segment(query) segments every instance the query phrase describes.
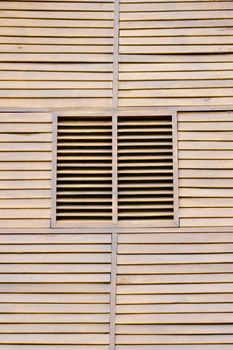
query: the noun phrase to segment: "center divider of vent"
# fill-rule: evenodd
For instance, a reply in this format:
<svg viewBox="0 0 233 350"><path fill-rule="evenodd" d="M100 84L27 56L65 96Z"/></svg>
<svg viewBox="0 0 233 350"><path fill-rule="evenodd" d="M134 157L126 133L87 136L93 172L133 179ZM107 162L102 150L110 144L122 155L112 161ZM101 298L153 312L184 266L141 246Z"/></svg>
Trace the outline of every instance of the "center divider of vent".
<svg viewBox="0 0 233 350"><path fill-rule="evenodd" d="M138 116L129 117L126 116L118 118L118 220L174 220L173 181L173 151L172 128L172 116L152 116L148 117Z"/></svg>
<svg viewBox="0 0 233 350"><path fill-rule="evenodd" d="M57 211L56 213L58 221L104 221L111 220L112 216L112 135L111 116L96 117L92 116L79 117L69 117L58 117L57 128Z"/></svg>

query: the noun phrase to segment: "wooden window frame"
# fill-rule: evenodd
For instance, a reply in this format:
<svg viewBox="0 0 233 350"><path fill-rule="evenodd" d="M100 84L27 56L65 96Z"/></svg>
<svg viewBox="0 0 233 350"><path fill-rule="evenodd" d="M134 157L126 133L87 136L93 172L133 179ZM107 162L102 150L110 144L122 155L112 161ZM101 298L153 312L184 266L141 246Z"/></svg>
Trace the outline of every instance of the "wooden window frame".
<svg viewBox="0 0 233 350"><path fill-rule="evenodd" d="M68 111L56 113L53 114L52 143L52 179L51 224L51 228L62 228L66 229L73 228L85 228L89 229L98 228L107 228L111 230L123 228L132 228L136 227L140 228L167 227L179 227L179 217L178 210L179 206L178 201L179 200L178 195L178 148L177 143L178 139L177 134L177 110L170 108L143 108L139 109L133 108L115 108L110 110L112 117L112 220L105 223L105 222L92 221L83 223L79 221L73 223L59 222L56 217L56 208L57 176L57 131L58 117L69 115ZM132 220L130 221L118 220L118 175L117 171L118 167L118 156L117 152L118 148L118 142L117 138L118 134L118 117L126 115L130 116L165 116L170 115L172 119L173 167L173 206L174 220ZM80 116L84 114L84 110L76 110L75 115ZM85 110L85 115L94 114L93 108L92 110ZM101 110L96 113L101 115Z"/></svg>

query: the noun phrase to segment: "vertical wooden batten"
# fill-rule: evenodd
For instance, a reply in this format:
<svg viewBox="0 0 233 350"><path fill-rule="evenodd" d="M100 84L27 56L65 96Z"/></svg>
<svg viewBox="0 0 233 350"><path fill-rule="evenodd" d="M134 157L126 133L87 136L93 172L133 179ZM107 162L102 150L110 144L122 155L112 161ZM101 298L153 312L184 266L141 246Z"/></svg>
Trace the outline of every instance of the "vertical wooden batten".
<svg viewBox="0 0 233 350"><path fill-rule="evenodd" d="M113 57L113 71L112 104L112 204L113 224L116 224L118 220L118 141L117 143L118 137L118 93L119 71L119 18L120 4L120 0L114 0L114 34Z"/></svg>

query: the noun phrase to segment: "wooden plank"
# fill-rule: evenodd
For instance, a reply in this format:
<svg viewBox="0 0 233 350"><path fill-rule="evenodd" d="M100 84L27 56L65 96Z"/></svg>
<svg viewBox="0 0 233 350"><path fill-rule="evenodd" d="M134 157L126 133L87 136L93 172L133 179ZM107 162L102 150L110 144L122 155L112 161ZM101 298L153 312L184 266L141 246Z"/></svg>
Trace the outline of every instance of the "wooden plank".
<svg viewBox="0 0 233 350"><path fill-rule="evenodd" d="M227 97L211 97L189 98L180 98L176 97L178 98L169 98L165 99L161 98L148 98L142 99L144 98L134 99L121 99L119 103L120 108L121 107L131 107L129 106L140 107L153 107L151 106L158 107L179 107L180 105L188 107L201 106L199 105L206 106L226 106L230 106L230 104L231 98Z"/></svg>
<svg viewBox="0 0 233 350"><path fill-rule="evenodd" d="M40 113L36 112L32 113L28 112L17 112L1 112L1 116L0 123L35 123L39 124L44 123L51 123L52 121L52 117L50 113Z"/></svg>
<svg viewBox="0 0 233 350"><path fill-rule="evenodd" d="M233 337L226 335L201 335L201 337L198 335L141 335L135 336L133 335L122 335L117 337L117 344L157 344L161 345L166 344L214 344L217 342L224 344L232 344Z"/></svg>
<svg viewBox="0 0 233 350"><path fill-rule="evenodd" d="M6 99L3 98L5 107L11 107L14 102L15 108L30 108L35 107L35 108L39 105L43 108L50 108L54 109L59 108L82 108L87 106L87 105L91 108L106 108L111 107L111 98L84 98L80 99L74 98L65 98L64 100L60 98L53 99L39 98L28 98L16 99L12 98Z"/></svg>
<svg viewBox="0 0 233 350"><path fill-rule="evenodd" d="M148 52L148 50L154 50L156 49L149 46L164 45L202 45L206 42L206 45L216 45L220 44L224 45L228 44L232 44L231 37L229 36L206 36L185 36L160 37L156 36L136 37L120 37L120 45L125 46L143 46L142 52ZM3 45L3 48L7 47L7 45ZM193 51L197 51L194 48ZM3 49L5 53L5 50Z"/></svg>
<svg viewBox="0 0 233 350"><path fill-rule="evenodd" d="M72 337L68 334L69 335L63 334L54 334L56 335L48 334L42 334L38 337L35 336L35 334L29 335L31 334L24 334L22 335L18 334L14 334L6 335L0 334L0 343L5 344L45 344L43 345L51 344L58 345L63 342L66 344L74 344L78 345L83 344L108 344L108 334L73 334ZM84 321L86 318L84 316ZM100 319L102 319L101 317L100 315ZM93 318L96 319L96 317Z"/></svg>
<svg viewBox="0 0 233 350"><path fill-rule="evenodd" d="M47 333L51 333L55 334L60 333L66 333L70 334L77 333L108 333L108 324L88 324L88 328L86 324L1 324L0 332L4 334L19 333L25 333L29 334L32 333L36 334Z"/></svg>
<svg viewBox="0 0 233 350"><path fill-rule="evenodd" d="M232 303L218 303L214 304L210 303L204 304L195 304L172 304L140 305L117 305L117 314L129 315L136 314L152 314L181 313L194 313L198 312L202 313L223 312L232 312ZM229 308L227 311L227 305Z"/></svg>
<svg viewBox="0 0 233 350"><path fill-rule="evenodd" d="M0 142L7 142L25 142L32 143L37 142L35 143L42 142L52 142L52 137L51 133L36 133L36 131L34 128L34 133L20 133L22 134L14 133L7 133L9 134L0 133Z"/></svg>
<svg viewBox="0 0 233 350"><path fill-rule="evenodd" d="M197 253L232 252L233 244L229 243L226 244L222 243L215 244L203 243L188 243L176 244L174 241L173 244L157 242L157 244L153 244L152 242L148 243L144 239L144 245L142 242L138 244L120 244L118 248L118 253L121 254L177 254L182 253L186 254L191 253ZM219 211L221 217L221 208L203 208L199 209L191 208L181 208L181 217L188 216L188 218L193 211L193 216L196 217L203 211L203 215L200 216L208 217L213 209L213 216L215 209ZM222 211L227 210L225 207ZM7 248L2 248L6 251Z"/></svg>
<svg viewBox="0 0 233 350"><path fill-rule="evenodd" d="M217 198L221 198L233 197L233 191L230 189L202 188L181 188L180 191L180 196L183 197L203 197L212 198L210 197Z"/></svg>
<svg viewBox="0 0 233 350"><path fill-rule="evenodd" d="M137 80L139 81L144 80L186 80L186 79L190 80L212 79L210 80L219 79L223 79L232 78L232 74L231 71L216 71L212 72L204 71L200 71L197 77L197 73L194 71L186 71L182 73L182 77L180 73L175 71L171 72L165 72L122 72L119 74L119 78L121 81L128 80L126 81ZM5 73L6 72L1 72L1 77L3 78ZM136 46L133 46L133 50L134 48ZM142 88L144 86L141 86L141 90ZM157 48L156 46L155 51Z"/></svg>
<svg viewBox="0 0 233 350"><path fill-rule="evenodd" d="M220 263L214 264L215 263L205 264L200 264L196 263L194 264L188 264L166 265L161 265L157 264L148 266L149 265L124 265L118 266L118 271L119 275L123 275L127 277L127 275L133 275L142 274L146 275L157 274L170 274L168 273L180 274L195 273L193 274L201 273L205 274L206 273L211 273L215 274L222 273L229 273L233 272L233 266L229 263L224 264ZM0 267L0 271L3 270L8 273L9 267L4 267ZM19 270L19 265L15 270Z"/></svg>
<svg viewBox="0 0 233 350"><path fill-rule="evenodd" d="M0 318L0 323L10 323L87 323L85 324L92 323L109 323L109 314L6 314L2 315L1 313ZM37 343L38 341L38 335L37 337Z"/></svg>
<svg viewBox="0 0 233 350"><path fill-rule="evenodd" d="M59 263L63 262L70 263L83 263L81 262L90 263L109 263L111 259L110 258L110 254L92 253L68 253L70 254L61 253L51 254L53 253L29 254L5 254L1 254L2 263L27 263L25 262L32 263Z"/></svg>
<svg viewBox="0 0 233 350"><path fill-rule="evenodd" d="M109 284L105 283L88 283L81 284L77 283L58 283L54 284L46 283L39 283L41 284L31 283L28 284L24 283L6 283L1 285L0 293L14 293L12 294L18 293L29 294L34 293L38 294L43 293L49 294L53 293L58 294L56 293L85 294L109 294L110 290ZM92 320L94 321L89 323L98 323L98 321ZM84 320L80 320L80 322L84 322Z"/></svg>
<svg viewBox="0 0 233 350"><path fill-rule="evenodd" d="M14 52L23 54L44 53L55 53L60 54L68 53L66 54L72 53L70 54L81 53L92 53L90 54L97 53L111 53L113 52L111 44L111 42L107 42L107 43L100 45L93 46L93 42L88 45L53 45L52 47L47 45L26 45L22 44L20 50L18 45L7 45L1 44L1 49L3 53L14 53Z"/></svg>
<svg viewBox="0 0 233 350"><path fill-rule="evenodd" d="M50 212L51 212L50 208L46 209L38 209L40 208L32 209L16 209L9 208L5 209L0 209L0 219L45 219L49 219L51 214Z"/></svg>
<svg viewBox="0 0 233 350"><path fill-rule="evenodd" d="M101 42L101 38L113 38L113 28L84 28L86 29L78 28L54 28L50 27L46 28L40 27L36 28L12 27L1 27L1 32L3 36L18 36L35 37L33 36L40 37L71 37L85 37L89 38L92 37L97 38L97 44L99 39ZM80 12L76 15L81 19L108 19L112 20L112 14L107 12L97 13L93 14L86 12Z"/></svg>
<svg viewBox="0 0 233 350"><path fill-rule="evenodd" d="M132 37L160 37L167 36L165 37L183 36L187 37L188 36L223 36L232 35L233 33L231 28L226 26L229 25L230 21L215 20L209 21L194 21L189 21L173 21L169 23L165 21L155 21L153 27L149 28L145 21L139 21L134 25L130 23L125 22L121 22L121 37L127 38ZM218 27L222 24L224 27L224 31ZM4 20L0 20L0 25ZM150 4L144 4L142 5L152 5ZM143 27L144 22L146 27ZM195 23L198 22L199 26ZM169 28L173 25L172 29ZM11 23L11 19L9 22Z"/></svg>
<svg viewBox="0 0 233 350"><path fill-rule="evenodd" d="M232 181L233 180L224 178L220 179L212 178L213 179L208 178L198 179L193 178L189 179L180 179L180 187L187 187L207 188L232 188ZM207 174L206 174L207 176L209 175Z"/></svg>
<svg viewBox="0 0 233 350"><path fill-rule="evenodd" d="M2 123L1 128L1 133L46 133L51 133L51 123L46 123L42 124L38 123L39 124L18 123L9 123L10 120L9 119L8 123Z"/></svg>
<svg viewBox="0 0 233 350"><path fill-rule="evenodd" d="M229 120L233 116L228 114L228 119L229 117L228 121L218 122L216 124L216 120L214 119L213 118L212 123L209 121L207 122L206 123L204 118L203 122L191 122L191 121L187 123L181 122L179 122L179 130L182 131L191 131L211 131L213 132L218 131L216 132L223 131L228 131L233 129L233 122L229 121Z"/></svg>
<svg viewBox="0 0 233 350"><path fill-rule="evenodd" d="M190 45L185 45L184 41L183 41L179 44L172 46L171 45L165 46L161 45L161 46L157 45L143 46L143 51L142 50L142 46L138 45L139 46L125 46L121 45L120 49L120 53L123 54L138 54L143 52L144 54L177 54L181 53L186 54L209 53L215 53L220 52L222 48L221 44L217 45L203 45L197 45L190 43ZM231 53L233 49L233 45L224 45L224 52L227 53Z"/></svg>
<svg viewBox="0 0 233 350"><path fill-rule="evenodd" d="M182 80L180 75L179 79L174 78L174 80L161 80L143 81L143 85L139 85L137 81L123 81L119 82L120 90L128 90L132 89L136 90L157 89L177 89L181 88L186 89L203 88L212 88L231 87L232 82L230 79L212 80L208 79L202 80ZM138 57L133 55L130 57ZM152 57L150 56L144 56L142 57Z"/></svg>
<svg viewBox="0 0 233 350"><path fill-rule="evenodd" d="M69 19L78 20L113 20L113 12L107 11L108 12L96 11L78 11L68 10L61 11L57 11L57 9L54 9L54 4L50 3L53 8L51 11L47 11L39 10L33 11L33 8L31 11L27 10L10 9L1 11L1 18L21 18L46 19L54 19L65 20Z"/></svg>
<svg viewBox="0 0 233 350"><path fill-rule="evenodd" d="M7 344L1 345L0 343L0 349L3 350L26 350L24 349L31 350L44 350L43 348L46 346L46 349L51 350L73 350L71 349L75 346L74 345L43 345L37 344L33 345L25 344L24 345L20 344L16 345L12 344ZM106 346L102 344L103 345L92 345L88 344L90 345L75 345L76 349L79 350L108 350L110 346L106 345ZM223 350L225 350L224 347Z"/></svg>
<svg viewBox="0 0 233 350"><path fill-rule="evenodd" d="M178 28L187 28L189 34L189 30L193 30L194 34L199 28L203 28L203 31L205 31L205 28L210 28L214 31L218 29L218 27L226 27L226 31L231 25L231 20L227 19L220 18L216 19L198 19L198 18L194 20L190 19L186 20L184 17L184 19L174 20L158 20L154 21L150 20L147 21L143 20L139 20L134 22L132 21L122 21L120 26L122 35L124 35L124 32L130 32L130 29L135 30L139 29L143 30L150 29L162 29L167 30L171 28L175 30ZM136 3L141 1L135 1Z"/></svg>
<svg viewBox="0 0 233 350"><path fill-rule="evenodd" d="M17 81L10 80L12 81L0 81L0 88L3 89L17 89L15 90L24 89L28 90L31 89L36 89L40 91L42 89L60 89L64 91L67 89L74 89L78 90L81 89L85 90L92 89L111 89L112 85L111 81L56 81L58 80L52 81L23 81L15 80Z"/></svg>
<svg viewBox="0 0 233 350"><path fill-rule="evenodd" d="M0 243L3 244L43 244L51 244L49 245L58 244L76 244L78 245L83 244L87 245L88 244L104 244L111 243L111 235L104 233L97 233L99 234L94 233L90 234L91 233L79 233L78 235L68 234L69 233L62 234L63 230L62 229L59 235L44 235L43 233L35 235L30 235L20 234L10 235L0 234ZM231 236L225 235L230 239ZM222 237L225 237L224 233ZM233 240L233 235L232 238Z"/></svg>
<svg viewBox="0 0 233 350"><path fill-rule="evenodd" d="M130 275L124 276L118 275L118 285L130 285L135 284L133 285L162 284L174 284L185 283L189 284L208 283L233 283L233 274L209 274L200 274L180 275L176 276L167 274L168 275L157 275L159 274L153 275L134 275L130 276ZM153 313L153 308L151 308L151 313ZM229 307L228 312L232 311ZM129 309L126 313L130 313ZM145 314L147 309L144 309ZM202 306L202 307L204 311L204 306ZM173 312L178 312L177 310ZM172 306L171 309L172 310Z"/></svg>
<svg viewBox="0 0 233 350"><path fill-rule="evenodd" d="M34 161L35 159L35 152L29 152L31 151L27 152L0 152L0 161L2 162L6 162L6 161L10 162L14 162L14 161L18 162L22 162L27 161L25 162ZM37 156L38 162L50 162L51 160L51 152L36 152ZM43 183L43 180L40 181ZM12 186L14 185L13 183Z"/></svg>
<svg viewBox="0 0 233 350"><path fill-rule="evenodd" d="M34 244L13 244L9 245L7 244L1 244L0 248L0 252L17 253L47 253L51 252L55 253L64 252L62 253L83 252L91 253L94 252L111 252L111 244L84 244L86 243L80 244L74 244L76 243L68 244L70 243L64 244L60 244L53 242L53 244L45 243L47 244L40 244L36 243L34 238ZM1 238L0 241L1 243Z"/></svg>
<svg viewBox="0 0 233 350"><path fill-rule="evenodd" d="M61 63L45 63L42 65L39 63L19 63L0 63L0 67L2 71L41 71L60 71L64 72L68 71L75 72L112 72L113 68L112 63L88 63L84 62L80 63L66 63L65 65ZM19 115L25 115L26 114L29 118L34 115L39 113L36 113L20 113L19 111ZM65 38L63 43L75 43L70 41L74 39ZM36 38L29 39L28 37L27 42L31 44L35 42ZM46 116L45 112L39 114ZM19 43L22 42L22 38L18 38L20 39ZM46 44L45 38L42 43ZM14 116L14 113L11 113L11 116ZM51 114L49 114L50 118L51 120ZM223 66L224 69L224 63Z"/></svg>
<svg viewBox="0 0 233 350"><path fill-rule="evenodd" d="M182 3L177 2L177 3L161 3L152 2L154 3L149 2L149 3L146 2L142 4L137 2L132 4L130 3L123 3L121 6L121 12L142 12L173 11L187 11L196 10L200 11L227 10L232 10L233 6L232 2L228 1L223 2L219 1L213 2L200 2L196 4L192 2Z"/></svg>
<svg viewBox="0 0 233 350"><path fill-rule="evenodd" d="M233 165L233 164L232 160L226 159L227 160L219 159L218 160L212 159L201 159L195 160L197 159L192 160L188 160L187 159L183 160L180 160L180 167L190 169L188 168L199 169L232 169Z"/></svg>
<svg viewBox="0 0 233 350"><path fill-rule="evenodd" d="M61 54L44 53L38 54L34 53L30 53L22 55L21 53L2 53L1 56L1 61L4 62L33 62L37 61L38 62L63 62L68 60L70 62L81 62L85 60L87 62L112 62L112 54L91 53L90 54L84 53L77 54L68 53L64 54L60 53ZM0 74L1 79L2 79L1 75L3 74Z"/></svg>
<svg viewBox="0 0 233 350"><path fill-rule="evenodd" d="M233 118L233 114L232 111L223 111L225 112L217 111L208 111L204 113L205 114L198 112L200 113L190 112L179 112L179 122L205 122L228 122Z"/></svg>
<svg viewBox="0 0 233 350"><path fill-rule="evenodd" d="M39 80L56 80L60 81L65 80L78 81L82 80L97 81L112 81L112 74L104 72L87 72L53 71L31 71L33 72L27 71L1 71L0 76L1 80L29 80L34 81ZM78 56L76 54L76 60L78 60ZM67 59L71 59L68 56ZM28 55L25 55L25 59L26 57ZM45 56L46 58L46 53Z"/></svg>
<svg viewBox="0 0 233 350"><path fill-rule="evenodd" d="M20 208L29 209L38 209L45 208L50 209L51 204L50 201L50 200L43 198L45 199L32 199L28 198L22 199L15 199L13 198L9 199L3 198L5 199L0 199L0 208L3 209L11 208L12 209L22 209Z"/></svg>
<svg viewBox="0 0 233 350"><path fill-rule="evenodd" d="M202 207L200 208L209 207L207 208L216 207L220 207L218 208L227 207L232 207L233 205L233 198L221 198L221 200L220 201L218 197L216 198L215 198L195 197L197 198L192 197L194 198L180 198L180 206L181 208L190 207L194 208L197 207Z"/></svg>
<svg viewBox="0 0 233 350"><path fill-rule="evenodd" d="M191 226L195 227L204 226L231 226L233 225L233 221L232 218L192 218L190 219L181 219L180 222L181 226Z"/></svg>
<svg viewBox="0 0 233 350"><path fill-rule="evenodd" d="M83 28L87 29L92 28L113 28L113 21L111 20L71 20L67 19L66 21L57 19L52 20L48 18L47 20L40 18L20 18L20 11L18 18L11 18L5 19L5 12L2 11L0 21L0 26L3 27L31 27L35 28L37 27L41 28L44 27L67 28ZM20 39L22 40L22 36Z"/></svg>
<svg viewBox="0 0 233 350"><path fill-rule="evenodd" d="M46 348L48 350L70 350L72 346L75 346L75 349L78 350L108 350L110 346L106 345L106 346L102 344L103 345L92 345L88 344L90 345L46 345ZM16 345L12 344L3 344L5 345L0 345L0 349L3 350L26 350L43 350L43 348L45 345L40 345L36 344L32 345L26 344L21 345L21 344ZM225 348L221 348L224 350L225 350Z"/></svg>
<svg viewBox="0 0 233 350"><path fill-rule="evenodd" d="M95 304L109 304L109 294L85 294L87 293L81 294L45 294L47 293L39 294L9 294L0 294L0 303L31 303L56 304L60 304L64 305L71 304L72 306L78 304L84 305Z"/></svg>
<svg viewBox="0 0 233 350"><path fill-rule="evenodd" d="M15 151L19 152L26 151L34 151L38 152L43 151L51 151L52 146L51 143L31 143L33 144L27 143L9 143L5 142L7 143L1 143L0 146L0 151L8 151L6 152ZM33 172L30 172L31 176L33 175ZM40 177L40 172L38 176ZM25 175L26 176L27 172ZM25 174L20 174L23 175Z"/></svg>
<svg viewBox="0 0 233 350"><path fill-rule="evenodd" d="M183 304L184 302L189 303L194 303L194 306L196 303L223 302L232 302L232 294L230 293L201 294L184 294L147 294L146 295L142 294L126 295L127 294L122 295L118 295L118 304L121 305L131 305L131 304L135 305L140 304L138 305L147 304L149 305L154 304L169 304L169 305L178 303L179 304ZM149 332L149 324L144 327L148 327ZM191 326L194 327L194 325Z"/></svg>
<svg viewBox="0 0 233 350"><path fill-rule="evenodd" d="M104 3L87 3L75 2L77 3L68 2L68 4L66 4L58 2L56 5L56 11L83 11L104 12L113 11L113 5L114 4L102 2ZM53 3L45 2L39 3L41 2L33 3L35 2L24 1L20 1L20 6L18 1L5 1L0 5L0 9L5 10L31 10L36 11L34 10L42 11L40 10L49 11L53 11L54 9L54 5Z"/></svg>
<svg viewBox="0 0 233 350"><path fill-rule="evenodd" d="M167 326L161 325L117 325L117 334L145 334L219 334L231 334L232 329L230 325L223 324L215 325L200 325L194 324L196 325L165 325Z"/></svg>
<svg viewBox="0 0 233 350"><path fill-rule="evenodd" d="M233 142L229 141L219 142L221 141L206 141L208 142L202 141L197 141L199 142L191 141L180 141L179 144L179 149L182 150L186 150L191 149L196 150L194 149L203 150L226 150L233 149ZM220 173L219 171L219 176L221 176Z"/></svg>
<svg viewBox="0 0 233 350"><path fill-rule="evenodd" d="M0 265L0 272L5 273L29 273L33 270L34 273L64 273L66 274L71 272L74 273L109 273L111 268L109 264L80 264L82 263L74 264L32 264L28 263L26 264L4 264Z"/></svg>
<svg viewBox="0 0 233 350"><path fill-rule="evenodd" d="M150 20L175 20L186 19L184 20L193 19L221 19L225 18L228 19L232 18L233 12L232 10L227 10L219 12L220 11L182 11L182 8L180 11L176 11L168 12L165 11L161 12L125 12L121 13L121 20L124 21Z"/></svg>
<svg viewBox="0 0 233 350"><path fill-rule="evenodd" d="M26 170L35 171L51 171L51 162L37 162L33 161L25 162L9 162L5 161L7 162L0 162L0 169L6 171L22 171Z"/></svg>
<svg viewBox="0 0 233 350"><path fill-rule="evenodd" d="M54 89L56 90L29 90L25 89L23 90L7 90L1 91L0 89L0 98L14 98L12 97L19 98L27 98L25 97L32 98L67 98L65 97L72 98L96 98L100 97L105 98L109 97L109 99L112 95L112 91L110 89L108 90L75 90L71 89L61 90Z"/></svg>
<svg viewBox="0 0 233 350"><path fill-rule="evenodd" d="M4 274L0 275L0 282L3 283L110 283L110 278L109 274L102 274L104 273L99 274L95 273L95 274L56 274L14 274L16 275L8 274ZM17 312L17 308L15 305L12 309L8 308L8 310L16 310L13 312ZM38 305L33 309L42 312ZM75 307L73 307L73 313L75 313ZM27 309L24 305L23 310ZM44 310L47 310L47 306L46 306ZM19 312L23 312L22 310ZM31 312L33 311L28 311Z"/></svg>
<svg viewBox="0 0 233 350"><path fill-rule="evenodd" d="M118 265L135 265L135 263L139 265L162 264L173 264L196 263L218 263L231 262L231 254L198 254L176 255L162 254L160 255L149 254L145 255L120 255L118 261L119 259ZM218 219L196 219L183 219L181 220L187 223L193 221L193 224L200 222L213 221L215 224L215 226L220 226L215 223L219 220L220 223L231 221L232 223L232 218L226 219L222 219L216 218ZM3 255L2 258L5 258L5 262L9 262L9 259Z"/></svg>
<svg viewBox="0 0 233 350"><path fill-rule="evenodd" d="M135 315L118 315L117 320L117 324L172 324L170 323L179 324L203 324L207 323L212 324L227 323L232 322L233 315L230 313L211 313L211 317L207 312L207 314L203 313L187 314L175 314L169 313L167 314L153 314L143 315L139 314Z"/></svg>
<svg viewBox="0 0 233 350"><path fill-rule="evenodd" d="M2 171L0 175L0 179L3 180L7 180L11 179L18 180L39 180L39 179L43 180L47 180L51 179L51 172L49 171L38 171L40 170L36 171L12 171ZM3 144L0 147L2 149ZM15 145L13 144L12 144L13 146Z"/></svg>
<svg viewBox="0 0 233 350"><path fill-rule="evenodd" d="M12 180L10 179L9 181L5 180L0 180L0 189L3 190L14 189L18 190L25 189L50 189L51 187L51 180L36 180ZM14 157L11 158L9 155L9 160L10 160L14 161ZM1 159L1 152L0 154L0 161ZM18 157L19 159L17 160L20 160L20 157ZM40 156L40 154L37 155Z"/></svg>
<svg viewBox="0 0 233 350"><path fill-rule="evenodd" d="M148 97L152 98L167 97L180 97L182 94L184 98L191 97L199 97L208 95L210 97L219 97L223 96L224 97L233 95L233 89L231 92L231 89L227 88L221 88L209 89L203 88L205 89L182 89L170 90L160 89L150 90L144 89L146 90L141 90L137 89L132 91L124 90L119 92L119 97L122 98L143 98ZM180 130L186 130L182 126ZM193 130L191 128L187 130Z"/></svg>
<svg viewBox="0 0 233 350"><path fill-rule="evenodd" d="M10 219L1 219L0 223L2 228L13 228L17 229L22 228L50 228L50 219L16 219L12 220L12 218Z"/></svg>
<svg viewBox="0 0 233 350"><path fill-rule="evenodd" d="M27 313L36 314L38 313L38 306L39 308L39 313L42 314L51 314L49 313L58 314L64 313L69 314L75 314L79 313L84 314L104 314L109 312L109 304L35 304L32 303L28 304L22 304L24 305L16 304L1 304L0 307L1 313L8 314L14 313L15 314L23 314ZM224 309L224 304L223 307Z"/></svg>
<svg viewBox="0 0 233 350"><path fill-rule="evenodd" d="M197 232L192 233L190 232L186 233L178 232L170 231L170 233L153 232L149 233L145 232L144 231L142 235L142 228L139 233L134 232L133 234L129 233L119 233L119 244L124 244L122 243L129 244L156 244L156 243L160 244L164 243L165 244L172 243L176 244L181 243L181 244L186 243L217 243L222 243L226 242L231 243L233 242L233 232L222 232L219 228L217 232L203 232L203 229Z"/></svg>

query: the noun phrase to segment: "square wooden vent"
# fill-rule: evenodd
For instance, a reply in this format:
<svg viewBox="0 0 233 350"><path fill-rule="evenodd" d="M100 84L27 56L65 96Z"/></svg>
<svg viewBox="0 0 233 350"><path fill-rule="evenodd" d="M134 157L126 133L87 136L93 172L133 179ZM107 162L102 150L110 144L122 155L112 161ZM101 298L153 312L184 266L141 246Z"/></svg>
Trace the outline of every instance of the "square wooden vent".
<svg viewBox="0 0 233 350"><path fill-rule="evenodd" d="M172 115L126 116L118 116L117 121L117 133L113 131L112 116L58 116L56 122L57 126L56 169L56 198L55 221L58 226L101 225L109 225L113 223L125 226L129 225L164 226L173 226L175 217L175 195L174 186L176 157L174 151L174 121ZM115 153L115 167L113 159Z"/></svg>

